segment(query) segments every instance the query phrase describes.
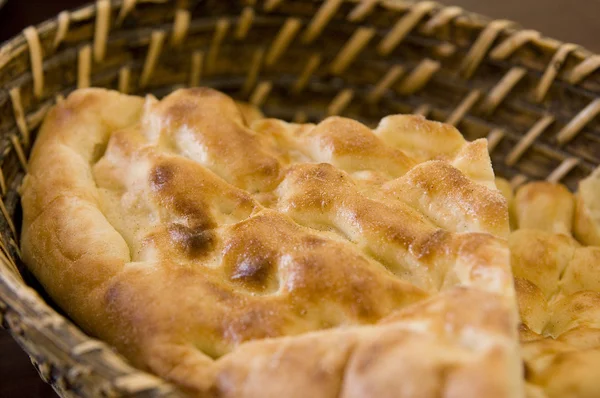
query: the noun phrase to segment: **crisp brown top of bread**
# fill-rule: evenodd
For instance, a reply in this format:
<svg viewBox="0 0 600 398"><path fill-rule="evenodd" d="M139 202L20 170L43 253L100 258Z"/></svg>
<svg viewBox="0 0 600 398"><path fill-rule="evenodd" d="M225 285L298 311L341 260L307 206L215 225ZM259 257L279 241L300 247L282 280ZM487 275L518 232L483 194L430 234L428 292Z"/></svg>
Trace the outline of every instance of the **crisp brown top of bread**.
<svg viewBox="0 0 600 398"><path fill-rule="evenodd" d="M507 203L495 186L485 139L467 143L455 128L415 116L387 116L374 131L358 122L336 116L316 124L292 124L269 118L215 90L203 88L176 91L163 99L133 97L99 89L78 90L49 112L37 138L21 193L24 212L22 249L25 261L55 299L85 329L111 343L135 364L178 384L189 393L223 396L405 397L422 396L498 397L521 396L521 375L516 334L517 316L506 238L509 234Z"/></svg>

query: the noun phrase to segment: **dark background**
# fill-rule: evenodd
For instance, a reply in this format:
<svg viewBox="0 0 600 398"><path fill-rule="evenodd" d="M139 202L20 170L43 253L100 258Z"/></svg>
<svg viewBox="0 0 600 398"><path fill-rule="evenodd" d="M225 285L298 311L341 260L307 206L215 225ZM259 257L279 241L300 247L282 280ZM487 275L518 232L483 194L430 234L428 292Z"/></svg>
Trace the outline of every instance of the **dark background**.
<svg viewBox="0 0 600 398"><path fill-rule="evenodd" d="M539 30L548 36L568 42L580 44L594 51L600 52L600 0L447 0L447 4L459 5L465 9L493 17L513 20L528 28ZM42 382L27 357L6 331L0 329L0 398L9 397L29 398L38 397L56 397L52 389ZM76 7L87 2L80 0L8 0L7 4L0 10L0 42L17 34L28 25L36 24L54 16L64 9Z"/></svg>

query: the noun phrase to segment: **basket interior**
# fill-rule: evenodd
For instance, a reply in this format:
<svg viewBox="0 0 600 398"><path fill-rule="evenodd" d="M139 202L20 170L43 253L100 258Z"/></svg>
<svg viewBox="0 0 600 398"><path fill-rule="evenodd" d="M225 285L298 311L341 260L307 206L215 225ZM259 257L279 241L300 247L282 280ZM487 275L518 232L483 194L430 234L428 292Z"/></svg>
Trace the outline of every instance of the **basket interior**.
<svg viewBox="0 0 600 398"><path fill-rule="evenodd" d="M287 120L317 122L332 114L354 118L374 127L384 115L399 113L419 113L431 119L452 123L470 140L488 137L495 171L516 186L534 178L561 182L575 191L578 181L600 163L600 104L600 63L597 56L575 46L548 39L504 21L490 21L454 7L443 7L433 2L314 0L276 0L254 1L193 0L172 2L100 0L95 4L61 15L4 44L0 53L0 133L2 213L0 224L5 267L19 266L28 284L42 291L19 263L20 206L17 190L26 170L26 157L35 139L36 130L51 105L77 87L99 86L136 94L152 93L159 97L179 87L201 85L217 88L240 100L258 104L267 115Z"/></svg>

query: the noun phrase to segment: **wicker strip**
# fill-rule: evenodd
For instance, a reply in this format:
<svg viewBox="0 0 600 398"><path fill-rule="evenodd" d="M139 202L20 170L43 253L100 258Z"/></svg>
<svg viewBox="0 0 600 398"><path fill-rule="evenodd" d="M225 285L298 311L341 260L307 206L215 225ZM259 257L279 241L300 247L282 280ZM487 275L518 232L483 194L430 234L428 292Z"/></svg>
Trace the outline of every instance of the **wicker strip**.
<svg viewBox="0 0 600 398"><path fill-rule="evenodd" d="M433 52L434 56L440 59L449 58L455 54L457 50L457 46L454 45L450 43L441 43L434 47Z"/></svg>
<svg viewBox="0 0 600 398"><path fill-rule="evenodd" d="M121 9L120 8L119 14L117 18L116 25L119 26L121 25L129 13L134 9L136 4L136 0L122 0Z"/></svg>
<svg viewBox="0 0 600 398"><path fill-rule="evenodd" d="M0 250L0 262L10 269L14 275L22 281L23 281L16 264L12 259L10 255L7 255L8 252L5 247L3 242L0 239L0 245L2 246L2 250ZM0 306L0 325L2 322L2 309Z"/></svg>
<svg viewBox="0 0 600 398"><path fill-rule="evenodd" d="M378 102L387 90L398 81L399 78L405 73L405 69L399 65L393 65L388 71L369 93L366 98L367 102L374 104Z"/></svg>
<svg viewBox="0 0 600 398"><path fill-rule="evenodd" d="M521 174L519 174L515 176L509 181L510 187L514 190L528 181L528 179L525 175Z"/></svg>
<svg viewBox="0 0 600 398"><path fill-rule="evenodd" d="M309 58L303 70L297 79L292 88L292 92L297 94L301 92L305 87L309 80L312 75L319 66L321 62L321 58L320 54L312 54Z"/></svg>
<svg viewBox="0 0 600 398"><path fill-rule="evenodd" d="M17 155L20 164L22 168L26 173L27 170L27 159L25 155L25 152L22 147L21 143L16 135L12 134L10 136L10 140Z"/></svg>
<svg viewBox="0 0 600 398"><path fill-rule="evenodd" d="M242 88L242 96L248 96L254 87L258 78L262 64L264 56L264 51L262 48L258 48L254 53L244 84Z"/></svg>
<svg viewBox="0 0 600 398"><path fill-rule="evenodd" d="M344 0L325 0L322 5L309 24L302 37L302 42L305 44L309 44L320 35L320 34Z"/></svg>
<svg viewBox="0 0 600 398"><path fill-rule="evenodd" d="M517 144L506 157L505 164L511 166L515 164L523 154L544 131L553 123L555 119L552 115L545 115L525 134Z"/></svg>
<svg viewBox="0 0 600 398"><path fill-rule="evenodd" d="M260 107L266 100L272 88L272 82L268 81L264 81L259 83L254 91L251 96L249 102L253 105Z"/></svg>
<svg viewBox="0 0 600 398"><path fill-rule="evenodd" d="M343 48L339 51L331 65L330 70L332 74L337 75L342 74L354 60L368 43L375 34L375 29L360 27L354 33L350 39L346 43Z"/></svg>
<svg viewBox="0 0 600 398"><path fill-rule="evenodd" d="M520 48L533 40L538 40L541 36L540 32L533 30L525 30L519 31L513 33L490 52L490 58L496 60L503 60L509 57Z"/></svg>
<svg viewBox="0 0 600 398"><path fill-rule="evenodd" d="M190 73L190 77L189 86L192 87L198 87L200 84L202 78L202 74L204 53L198 50L193 52L191 59Z"/></svg>
<svg viewBox="0 0 600 398"><path fill-rule="evenodd" d="M94 27L91 21L95 19L96 8L91 4L86 7L79 9L71 11L71 18L72 22L77 23L88 23L87 27L93 31ZM88 39L93 41L93 36L89 36Z"/></svg>
<svg viewBox="0 0 600 398"><path fill-rule="evenodd" d="M161 30L156 30L152 32L151 39L147 55L144 64L140 80L140 87L146 87L153 73L162 49L165 36L165 32Z"/></svg>
<svg viewBox="0 0 600 398"><path fill-rule="evenodd" d="M478 90L473 90L466 96L450 115L446 120L446 123L455 126L459 123L477 102L481 96L481 92Z"/></svg>
<svg viewBox="0 0 600 398"><path fill-rule="evenodd" d="M67 35L70 23L70 13L67 11L62 11L57 17L57 22L58 24L56 34L53 43L53 48L56 49L62 42Z"/></svg>
<svg viewBox="0 0 600 398"><path fill-rule="evenodd" d="M9 238L9 245L12 249L17 254L17 258L22 259L22 256L18 243L17 244L18 239Z"/></svg>
<svg viewBox="0 0 600 398"><path fill-rule="evenodd" d="M348 14L347 19L350 22L360 22L368 15L372 12L378 1L379 0L362 0L354 7L352 11Z"/></svg>
<svg viewBox="0 0 600 398"><path fill-rule="evenodd" d="M245 7L242 12L239 19L236 31L234 37L238 40L243 40L246 38L247 34L251 27L253 22L255 13L253 7Z"/></svg>
<svg viewBox="0 0 600 398"><path fill-rule="evenodd" d="M26 116L26 121L28 126L31 131L34 131L42 122L46 114L54 104L51 99L47 99L45 102L41 103L39 107L35 111L29 112Z"/></svg>
<svg viewBox="0 0 600 398"><path fill-rule="evenodd" d="M448 25L451 21L460 15L464 12L462 8L454 6L444 8L431 17L422 27L420 31L424 34L429 35L433 34L439 27Z"/></svg>
<svg viewBox="0 0 600 398"><path fill-rule="evenodd" d="M297 18L288 18L273 41L266 56L265 61L266 65L271 66L276 63L286 50L300 29L302 25L301 21Z"/></svg>
<svg viewBox="0 0 600 398"><path fill-rule="evenodd" d="M10 253L5 244L4 239L5 238L0 238L0 252L4 255L8 255L7 260L9 262L15 265L16 268L16 264L12 258L9 254ZM0 303L0 308L2 308L2 306Z"/></svg>
<svg viewBox="0 0 600 398"><path fill-rule="evenodd" d="M301 110L297 110L299 111L296 111L292 119L293 123L296 123L300 124L302 123L306 123L308 119L307 113Z"/></svg>
<svg viewBox="0 0 600 398"><path fill-rule="evenodd" d="M66 372L65 377L60 377L56 379L56 383L54 387L55 391L59 392L63 397L71 397L74 395L70 394L70 389L72 386L71 380L89 379L92 373L92 369L88 366L77 366L71 368Z"/></svg>
<svg viewBox="0 0 600 398"><path fill-rule="evenodd" d="M225 37L229 28L230 23L226 18L222 18L217 21L215 32L212 39L210 48L207 56L206 67L206 72L210 74L214 73L215 67L221 44Z"/></svg>
<svg viewBox="0 0 600 398"><path fill-rule="evenodd" d="M64 318L55 316L54 314L49 314L46 316L42 317L34 321L38 323L38 325L45 329L46 328L52 328L57 329L64 325L66 321Z"/></svg>
<svg viewBox="0 0 600 398"><path fill-rule="evenodd" d="M128 66L124 66L119 69L118 85L118 90L121 92L125 94L129 93L130 81L130 67Z"/></svg>
<svg viewBox="0 0 600 398"><path fill-rule="evenodd" d="M23 138L24 145L28 148L30 144L30 140L29 129L26 122L23 107L22 105L20 87L15 87L10 90L9 93L17 126ZM5 193L6 189L4 188L1 192Z"/></svg>
<svg viewBox="0 0 600 398"><path fill-rule="evenodd" d="M7 194L7 190L6 181L3 170L0 167L0 193L2 198ZM0 240L1 242L1 238Z"/></svg>
<svg viewBox="0 0 600 398"><path fill-rule="evenodd" d="M7 256L6 260L17 268L16 264L14 260L10 254L10 252L7 247L4 241L4 237L0 237L0 253L5 256ZM0 310L2 306L0 303Z"/></svg>
<svg viewBox="0 0 600 398"><path fill-rule="evenodd" d="M557 134L556 138L559 145L563 145L571 140L592 120L600 113L600 98L597 98L580 112Z"/></svg>
<svg viewBox="0 0 600 398"><path fill-rule="evenodd" d="M428 104L422 104L413 110L413 114L418 115L420 115L424 117L427 117L431 111L431 106Z"/></svg>
<svg viewBox="0 0 600 398"><path fill-rule="evenodd" d="M574 168L580 163L580 159L572 157L569 157L561 162L559 166L553 171L549 174L546 180L550 182L557 183L563 178Z"/></svg>
<svg viewBox="0 0 600 398"><path fill-rule="evenodd" d="M487 138L488 144L488 150L490 154L491 154L500 142L505 135L504 131L500 128L496 128L492 130L488 134Z"/></svg>
<svg viewBox="0 0 600 398"><path fill-rule="evenodd" d="M482 105L481 110L488 115L493 113L505 98L515 87L518 83L526 74L526 69L519 67L512 67L505 75L489 92Z"/></svg>
<svg viewBox="0 0 600 398"><path fill-rule="evenodd" d="M102 61L105 57L108 33L110 28L110 0L97 0L96 7L96 20L94 38L94 47L93 45L94 60L98 62Z"/></svg>
<svg viewBox="0 0 600 398"><path fill-rule="evenodd" d="M142 393L149 390L156 388L156 378L149 376L149 375L137 372L124 376L119 377L115 381L115 386L121 389L126 392L133 393Z"/></svg>
<svg viewBox="0 0 600 398"><path fill-rule="evenodd" d="M180 47L184 40L187 34L189 27L191 16L190 11L183 9L178 9L175 14L175 15L170 43L171 46L176 48Z"/></svg>
<svg viewBox="0 0 600 398"><path fill-rule="evenodd" d="M78 69L77 88L86 88L90 86L91 76L91 49L90 45L85 45L79 50L78 55Z"/></svg>
<svg viewBox="0 0 600 398"><path fill-rule="evenodd" d="M439 70L441 66L440 62L429 59L425 59L402 81L397 93L404 95L410 95L415 93L424 87L438 70Z"/></svg>
<svg viewBox="0 0 600 398"><path fill-rule="evenodd" d="M9 227L11 234L12 232L13 239L17 240L17 235L15 226L9 213L7 210L3 200L0 200L0 210L6 221Z"/></svg>
<svg viewBox="0 0 600 398"><path fill-rule="evenodd" d="M330 103L327 108L327 115L330 116L340 115L349 104L354 96L354 91L351 89L344 89L339 92Z"/></svg>
<svg viewBox="0 0 600 398"><path fill-rule="evenodd" d="M467 54L461 63L460 70L464 78L469 79L477 69L495 40L501 32L513 24L511 21L503 20L498 20L490 23L480 35Z"/></svg>
<svg viewBox="0 0 600 398"><path fill-rule="evenodd" d="M567 43L560 46L547 68L535 91L535 100L540 103L544 98L561 68L569 53L576 49L579 46Z"/></svg>
<svg viewBox="0 0 600 398"><path fill-rule="evenodd" d="M385 56L389 55L402 41L411 30L418 24L420 20L436 6L436 3L429 1L424 1L416 4L409 12L409 13L402 17L382 40L377 48L380 55Z"/></svg>
<svg viewBox="0 0 600 398"><path fill-rule="evenodd" d="M38 34L37 29L33 27L28 27L23 32L24 35L29 47L34 86L34 95L38 98L42 96L44 87L44 76L42 64L42 60L43 56Z"/></svg>
<svg viewBox="0 0 600 398"><path fill-rule="evenodd" d="M75 346L71 348L71 354L75 356L80 356L91 352L96 351L102 350L104 344L97 340L90 339Z"/></svg>
<svg viewBox="0 0 600 398"><path fill-rule="evenodd" d="M578 84L587 77L594 72L600 68L600 55L594 55L584 60L571 71L567 78L567 81L572 84Z"/></svg>
<svg viewBox="0 0 600 398"><path fill-rule="evenodd" d="M264 10L267 12L269 12L273 11L281 4L283 0L265 0L264 6Z"/></svg>
<svg viewBox="0 0 600 398"><path fill-rule="evenodd" d="M97 355L101 356L103 360L107 362L109 365L122 372L122 376L126 376L137 372L132 369L127 364L122 361L117 357L109 354L111 353L106 350L106 344L102 343L103 345L103 349L96 352ZM93 354L87 354L91 356Z"/></svg>

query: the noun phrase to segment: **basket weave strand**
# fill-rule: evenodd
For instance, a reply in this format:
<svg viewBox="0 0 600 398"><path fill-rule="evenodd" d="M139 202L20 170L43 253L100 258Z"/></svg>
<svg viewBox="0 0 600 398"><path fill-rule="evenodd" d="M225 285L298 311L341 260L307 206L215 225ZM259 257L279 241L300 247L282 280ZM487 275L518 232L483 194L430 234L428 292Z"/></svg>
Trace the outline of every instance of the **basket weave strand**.
<svg viewBox="0 0 600 398"><path fill-rule="evenodd" d="M300 122L317 121L328 115L344 115L374 126L382 116L393 113L416 113L457 126L469 140L487 137L496 172L517 186L531 179L547 179L576 189L577 182L600 163L600 57L572 44L558 42L504 20L492 21L456 7L445 7L430 1L414 2L395 0L263 0L193 0L172 2L151 0L101 1L74 11L66 11L39 26L28 28L0 49L0 195L0 319L31 357L39 372L62 396L177 396L178 392L164 381L129 366L105 344L88 337L49 306L29 285L38 286L20 263L18 244L20 217L18 187L26 170L26 160L37 129L48 109L77 87L101 86L127 93L153 93L159 96L181 86L209 85L263 108L267 115Z"/></svg>

